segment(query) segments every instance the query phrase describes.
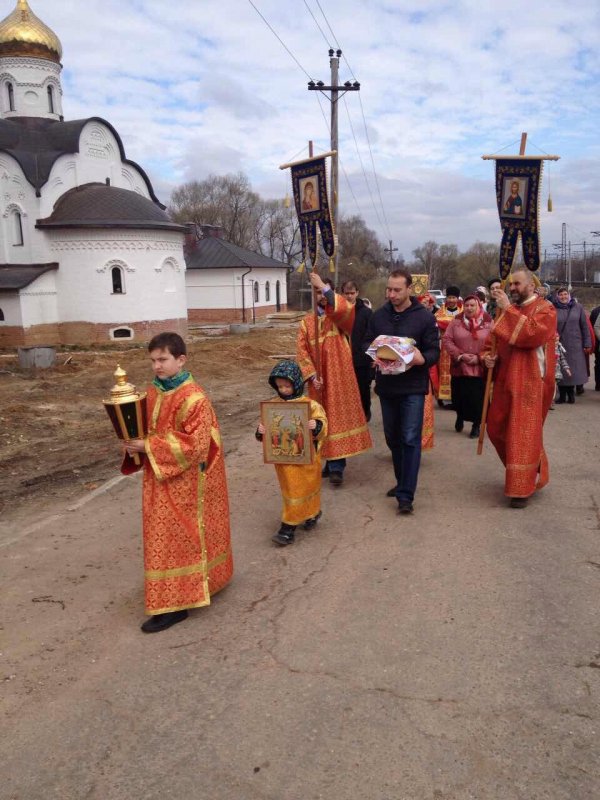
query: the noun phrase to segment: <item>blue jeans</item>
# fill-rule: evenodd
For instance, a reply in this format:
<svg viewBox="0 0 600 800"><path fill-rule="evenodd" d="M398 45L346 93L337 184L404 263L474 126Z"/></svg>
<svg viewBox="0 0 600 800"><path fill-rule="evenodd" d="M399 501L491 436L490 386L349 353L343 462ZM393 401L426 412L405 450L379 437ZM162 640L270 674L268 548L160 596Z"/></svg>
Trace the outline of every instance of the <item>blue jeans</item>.
<svg viewBox="0 0 600 800"><path fill-rule="evenodd" d="M380 397L384 432L386 443L391 451L397 484L396 497L399 502L412 502L416 491L421 455L421 441L425 396L421 394L409 394L395 397Z"/></svg>
<svg viewBox="0 0 600 800"><path fill-rule="evenodd" d="M329 474L336 472L344 474L343 473L346 466L346 461L345 457L340 459L330 459L326 462L327 464Z"/></svg>

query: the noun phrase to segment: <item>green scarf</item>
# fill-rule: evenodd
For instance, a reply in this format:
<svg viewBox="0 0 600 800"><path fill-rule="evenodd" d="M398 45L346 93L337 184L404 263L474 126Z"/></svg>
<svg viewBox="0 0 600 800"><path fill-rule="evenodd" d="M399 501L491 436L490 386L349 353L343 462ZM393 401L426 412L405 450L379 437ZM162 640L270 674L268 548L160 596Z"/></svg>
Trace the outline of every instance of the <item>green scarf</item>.
<svg viewBox="0 0 600 800"><path fill-rule="evenodd" d="M159 391L166 392L176 389L192 376L189 371L183 370L173 376L165 379L161 379L157 377L153 380L153 384Z"/></svg>

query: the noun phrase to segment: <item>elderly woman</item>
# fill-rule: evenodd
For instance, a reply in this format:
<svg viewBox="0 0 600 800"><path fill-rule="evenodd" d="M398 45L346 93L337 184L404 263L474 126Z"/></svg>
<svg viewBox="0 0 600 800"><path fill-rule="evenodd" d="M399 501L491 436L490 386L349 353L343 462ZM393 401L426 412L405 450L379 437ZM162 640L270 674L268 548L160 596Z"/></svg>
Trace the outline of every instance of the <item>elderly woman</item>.
<svg viewBox="0 0 600 800"><path fill-rule="evenodd" d="M474 438L479 437L482 411L485 390L484 369L480 357L491 331L492 319L484 310L479 298L472 294L465 298L463 310L449 325L443 337L443 343L451 359L451 387L453 403L457 414L455 430L462 433L465 421L473 422L469 437Z"/></svg>
<svg viewBox="0 0 600 800"><path fill-rule="evenodd" d="M566 359L570 369L571 375L564 374L562 379L558 384L559 396L556 403L575 403L575 386L583 386L588 380L586 360L586 352L591 352L592 342L586 315L583 306L572 297L566 287L559 287L553 302L557 311L557 330L560 341L566 351Z"/></svg>

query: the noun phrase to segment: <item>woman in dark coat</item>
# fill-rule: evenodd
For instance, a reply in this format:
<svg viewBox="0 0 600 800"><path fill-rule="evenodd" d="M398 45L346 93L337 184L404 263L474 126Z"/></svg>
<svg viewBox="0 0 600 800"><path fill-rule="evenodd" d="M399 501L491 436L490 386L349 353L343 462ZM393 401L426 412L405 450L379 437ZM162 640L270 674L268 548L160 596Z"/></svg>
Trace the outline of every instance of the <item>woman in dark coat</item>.
<svg viewBox="0 0 600 800"><path fill-rule="evenodd" d="M585 351L590 351L592 344L586 315L583 306L574 300L566 287L560 287L553 302L557 310L557 330L561 343L566 351L566 358L571 372L570 376L565 374L558 385L559 395L556 403L575 403L575 387L585 384L588 380Z"/></svg>

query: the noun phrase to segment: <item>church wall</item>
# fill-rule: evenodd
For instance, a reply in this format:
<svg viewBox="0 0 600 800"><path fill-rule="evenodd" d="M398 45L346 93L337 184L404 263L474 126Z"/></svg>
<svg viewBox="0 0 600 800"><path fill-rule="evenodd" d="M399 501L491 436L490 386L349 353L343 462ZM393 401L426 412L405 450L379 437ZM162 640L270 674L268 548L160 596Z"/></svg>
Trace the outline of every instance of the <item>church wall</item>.
<svg viewBox="0 0 600 800"><path fill-rule="evenodd" d="M18 162L9 155L2 153L0 157L0 263L45 263L50 260L46 257L48 253L43 234L35 228L37 218L38 202L34 189L27 181ZM14 212L20 213L23 238L23 245L16 244L15 231Z"/></svg>
<svg viewBox="0 0 600 800"><path fill-rule="evenodd" d="M130 322L142 320L170 320L187 318L182 234L163 231L106 231L89 229L77 231L53 231L48 233L52 259L61 263L57 278L60 318L62 322L75 322L83 320L92 324L126 325ZM120 275L121 291L114 291L113 269Z"/></svg>
<svg viewBox="0 0 600 800"><path fill-rule="evenodd" d="M60 81L61 66L53 61L41 58L25 57L8 57L0 58L0 111L3 117L8 119L16 116L39 117L58 120L62 114L62 89ZM7 87L7 83L12 83L14 95L14 111L10 111ZM54 112L50 111L50 105L48 95L48 86L52 87L52 100Z"/></svg>
<svg viewBox="0 0 600 800"><path fill-rule="evenodd" d="M42 275L20 291L20 298L22 317L22 325L26 328L37 325L55 324L59 321L57 302L56 277L57 273L53 270Z"/></svg>
<svg viewBox="0 0 600 800"><path fill-rule="evenodd" d="M13 326L22 326L22 318L21 303L18 291L10 292L0 292L0 310L3 312L4 320L0 320L0 331Z"/></svg>

